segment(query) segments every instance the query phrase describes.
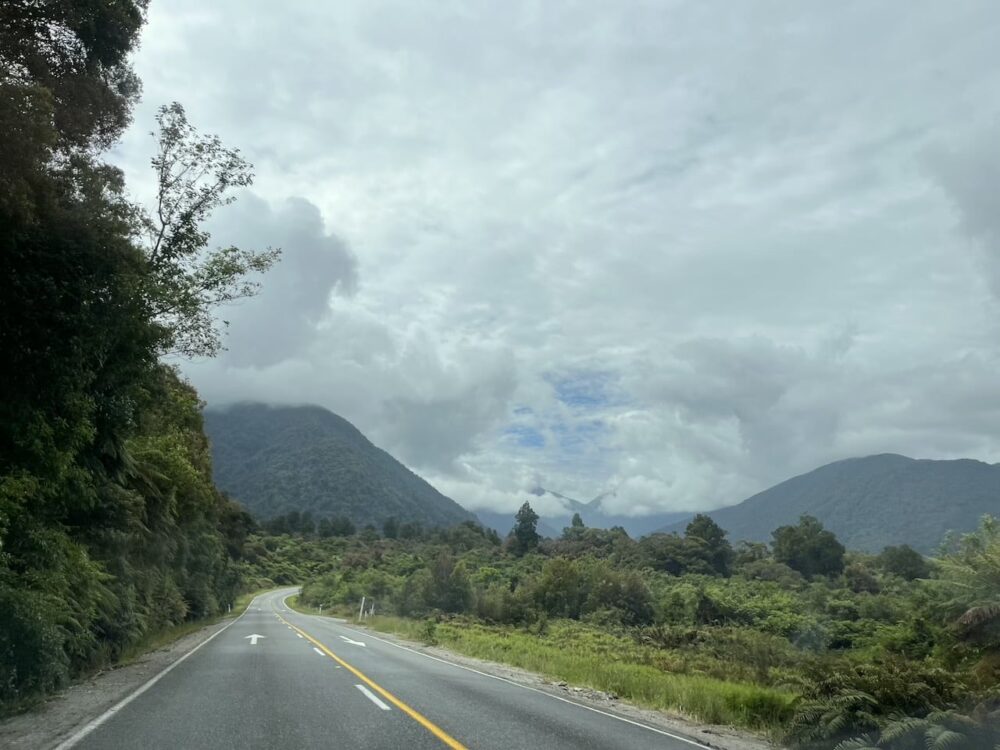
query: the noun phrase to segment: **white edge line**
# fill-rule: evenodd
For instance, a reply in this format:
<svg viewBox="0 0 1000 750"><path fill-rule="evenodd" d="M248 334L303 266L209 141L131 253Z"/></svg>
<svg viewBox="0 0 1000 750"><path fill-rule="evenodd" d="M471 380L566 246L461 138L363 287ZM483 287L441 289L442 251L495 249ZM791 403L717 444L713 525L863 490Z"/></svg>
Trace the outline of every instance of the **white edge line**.
<svg viewBox="0 0 1000 750"><path fill-rule="evenodd" d="M356 684L355 687L360 691L371 701L382 710L387 711L391 710L389 706L382 701L364 686L360 684Z"/></svg>
<svg viewBox="0 0 1000 750"><path fill-rule="evenodd" d="M496 675L491 674L463 665L446 660L373 635L367 631L360 631L337 622L336 625L352 632L367 636L383 643L447 665L506 683L516 687L532 691L556 700L623 722L681 741L705 750L713 750L710 746L684 736L676 734L615 714L571 700L567 698Z"/></svg>
<svg viewBox="0 0 1000 750"><path fill-rule="evenodd" d="M237 622L250 610L250 605L236 618L222 628L211 635L150 679L132 693L108 709L104 713L92 720L71 736L56 746L54 750L67 750L78 743L115 715L119 711L152 687L161 679L197 651ZM256 601L260 597L255 597L251 604Z"/></svg>

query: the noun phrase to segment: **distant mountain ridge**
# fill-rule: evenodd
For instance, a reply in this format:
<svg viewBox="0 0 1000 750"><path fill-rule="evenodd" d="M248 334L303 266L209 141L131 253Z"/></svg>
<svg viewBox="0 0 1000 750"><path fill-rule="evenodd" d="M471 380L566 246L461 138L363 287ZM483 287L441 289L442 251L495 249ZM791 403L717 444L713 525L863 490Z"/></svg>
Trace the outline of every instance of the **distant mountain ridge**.
<svg viewBox="0 0 1000 750"><path fill-rule="evenodd" d="M430 526L450 526L476 517L401 464L388 453L372 444L352 423L319 406L273 406L257 403L242 403L223 408L210 408L205 411L205 430L211 442L215 483L259 518L266 519L292 511L310 511L316 519L344 515L360 527L369 523L379 526L389 517Z"/></svg>
<svg viewBox="0 0 1000 750"><path fill-rule="evenodd" d="M895 454L880 454L835 462L782 482L735 505L707 513L728 532L731 540L771 541L771 531L780 526L793 523L803 514L815 516L850 549L875 552L887 545L908 544L923 552L933 552L948 531L972 531L985 513L1000 515L1000 464L990 464L970 459L946 460L914 459ZM683 532L684 522L668 525L660 531Z"/></svg>

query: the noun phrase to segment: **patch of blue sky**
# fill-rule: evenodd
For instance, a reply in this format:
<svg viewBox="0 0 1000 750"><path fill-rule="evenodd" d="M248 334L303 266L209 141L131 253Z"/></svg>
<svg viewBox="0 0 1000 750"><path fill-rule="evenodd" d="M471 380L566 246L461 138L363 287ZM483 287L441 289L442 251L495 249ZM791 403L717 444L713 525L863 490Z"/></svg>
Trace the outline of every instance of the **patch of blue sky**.
<svg viewBox="0 0 1000 750"><path fill-rule="evenodd" d="M600 420L587 420L573 423L561 422L552 425L550 429L557 442L560 452L567 456L584 454L601 448L610 432L610 428Z"/></svg>
<svg viewBox="0 0 1000 750"><path fill-rule="evenodd" d="M518 446L526 448L545 448L546 442L544 435L534 428L525 426L513 426L507 428L504 432L505 436L510 436Z"/></svg>
<svg viewBox="0 0 1000 750"><path fill-rule="evenodd" d="M547 375L545 379L552 387L558 400L570 407L581 409L596 409L612 404L612 399L609 389L612 377L609 373L581 371L569 374Z"/></svg>

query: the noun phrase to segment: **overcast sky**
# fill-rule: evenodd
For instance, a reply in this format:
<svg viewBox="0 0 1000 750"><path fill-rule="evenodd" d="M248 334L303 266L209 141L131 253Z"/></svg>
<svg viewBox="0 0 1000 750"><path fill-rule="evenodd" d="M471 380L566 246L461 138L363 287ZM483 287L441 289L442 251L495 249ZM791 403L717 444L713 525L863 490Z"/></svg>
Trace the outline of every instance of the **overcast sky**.
<svg viewBox="0 0 1000 750"><path fill-rule="evenodd" d="M136 66L145 86L133 127L111 158L124 167L136 198L148 198L155 107L178 99L194 125L240 148L257 167L254 188L212 222L213 243L282 247L284 261L265 278L261 297L223 312L232 324L225 355L182 367L211 406L244 399L328 406L467 508L514 509L536 484L584 500L614 487L613 511L631 513L716 508L831 460L880 452L1000 460L1000 4L984 2L502 2L153 0Z"/></svg>

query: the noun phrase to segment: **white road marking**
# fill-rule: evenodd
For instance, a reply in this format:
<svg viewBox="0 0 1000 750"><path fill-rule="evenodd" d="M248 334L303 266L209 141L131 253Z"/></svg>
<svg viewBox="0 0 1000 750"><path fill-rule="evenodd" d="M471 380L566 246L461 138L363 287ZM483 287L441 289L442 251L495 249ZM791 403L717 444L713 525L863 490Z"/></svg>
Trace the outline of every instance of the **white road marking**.
<svg viewBox="0 0 1000 750"><path fill-rule="evenodd" d="M366 644L364 642L352 640L352 639L342 635L338 636L346 642L356 646L366 647Z"/></svg>
<svg viewBox="0 0 1000 750"><path fill-rule="evenodd" d="M321 656L325 656L324 652L319 649L320 648L314 647L313 646L313 650L318 654Z"/></svg>
<svg viewBox="0 0 1000 750"><path fill-rule="evenodd" d="M114 705L102 714L88 723L75 733L58 745L54 750L69 750L111 718L123 708L151 688L167 674L200 649L240 620L249 610L249 606L241 615L197 645L156 675L146 682L135 691Z"/></svg>
<svg viewBox="0 0 1000 750"><path fill-rule="evenodd" d="M256 634L252 634L244 637L245 639L249 639L252 646L257 645L258 640L266 638L267 637L262 635Z"/></svg>
<svg viewBox="0 0 1000 750"><path fill-rule="evenodd" d="M304 637L301 634L297 633L295 634L301 639Z"/></svg>
<svg viewBox="0 0 1000 750"><path fill-rule="evenodd" d="M380 700L380 699L364 686L360 684L356 684L355 687L359 689L364 695L383 711L387 711L391 710L389 705Z"/></svg>

